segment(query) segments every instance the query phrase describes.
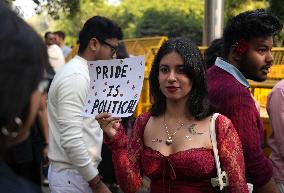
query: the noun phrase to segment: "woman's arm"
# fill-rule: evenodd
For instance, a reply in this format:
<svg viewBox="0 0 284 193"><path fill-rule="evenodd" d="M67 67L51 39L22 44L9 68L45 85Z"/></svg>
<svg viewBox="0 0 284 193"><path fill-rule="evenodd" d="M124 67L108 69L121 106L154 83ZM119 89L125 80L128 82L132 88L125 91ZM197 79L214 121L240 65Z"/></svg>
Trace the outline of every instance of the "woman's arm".
<svg viewBox="0 0 284 193"><path fill-rule="evenodd" d="M105 143L109 146L112 151L112 157L115 170L116 176L117 181L124 193L134 193L138 190L141 185L142 181L141 172L141 156L143 149L143 136L145 124L146 121L145 114L138 117L134 125L131 137L129 142L126 134L122 125L117 125L117 119L113 118L113 119L106 117L97 116L97 120L98 120L107 137L105 137ZM108 119L108 123L103 121L107 121ZM113 128L108 128L111 126Z"/></svg>
<svg viewBox="0 0 284 193"><path fill-rule="evenodd" d="M217 118L216 123L216 128L217 140L221 166L226 172L228 176L229 180L229 186L230 192L235 193L244 193L248 192L247 184L245 177L245 168L244 161L243 152L240 140L236 131L233 125L229 119L222 115Z"/></svg>

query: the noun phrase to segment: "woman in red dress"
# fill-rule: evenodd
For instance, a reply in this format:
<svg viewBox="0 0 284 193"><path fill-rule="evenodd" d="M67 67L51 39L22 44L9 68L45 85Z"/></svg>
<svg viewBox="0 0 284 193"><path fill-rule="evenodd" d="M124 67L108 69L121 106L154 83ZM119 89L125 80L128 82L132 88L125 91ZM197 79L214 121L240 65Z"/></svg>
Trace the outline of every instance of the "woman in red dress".
<svg viewBox="0 0 284 193"><path fill-rule="evenodd" d="M106 113L102 113L96 117L105 133L105 141L112 150L113 154L113 160L118 182L125 193L135 193L141 185L143 174L151 179L151 193L212 193L218 191L218 187L214 188L211 184L211 178L216 177L216 168L209 131L211 118L213 110L208 99L206 76L206 68L199 50L193 42L184 38L177 38L166 41L159 50L153 64L150 75L150 91L153 101L152 106L149 112L143 113L138 117L134 125L132 136L129 141L120 123L120 118L114 117ZM222 168L227 172L230 184L229 190L233 193L241 193L248 192L244 171L244 164L242 148L236 130L229 119L221 115L216 119L216 131L220 160Z"/></svg>

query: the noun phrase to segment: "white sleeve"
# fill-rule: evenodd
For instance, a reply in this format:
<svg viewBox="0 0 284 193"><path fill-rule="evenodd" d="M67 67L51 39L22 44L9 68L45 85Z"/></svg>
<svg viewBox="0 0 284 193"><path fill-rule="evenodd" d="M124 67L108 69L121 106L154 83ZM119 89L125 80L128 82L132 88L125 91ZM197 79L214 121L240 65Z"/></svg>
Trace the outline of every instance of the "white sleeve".
<svg viewBox="0 0 284 193"><path fill-rule="evenodd" d="M79 171L87 181L91 180L93 178L98 174L98 170L94 167L87 149L87 147L83 139L83 133L82 129L83 125L83 118L81 115L88 90L88 80L80 74L74 74L69 77L63 80L58 87L57 94L58 99L57 114L58 115L57 119L59 124L60 142L62 147L73 164Z"/></svg>

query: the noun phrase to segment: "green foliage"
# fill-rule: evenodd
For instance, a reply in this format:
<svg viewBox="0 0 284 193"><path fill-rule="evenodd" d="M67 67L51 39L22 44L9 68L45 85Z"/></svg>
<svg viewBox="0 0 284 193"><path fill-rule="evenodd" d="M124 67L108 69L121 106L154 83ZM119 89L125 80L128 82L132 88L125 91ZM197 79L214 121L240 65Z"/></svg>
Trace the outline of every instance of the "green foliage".
<svg viewBox="0 0 284 193"><path fill-rule="evenodd" d="M95 15L101 15L110 18L119 24L123 28L125 38L135 38L139 33L136 26L142 26L146 24L145 22L155 23L158 18L152 18L154 22L149 17L145 19L145 13L149 13L152 10L163 15L173 22L175 23L171 24L164 19L163 25L158 25L154 26L154 30L162 32L170 36L185 36L192 37L192 34L198 34L196 37L197 41L201 41L201 35L204 4L203 1L189 0L179 1L181 0L174 0L170 1L166 0L161 0L157 1L147 0L140 1L134 0L121 0L121 3L117 6L108 4L106 0L80 0L78 5L76 4L67 4L68 0L49 0L49 3L42 7L42 14L46 11L53 19L53 21L48 22L50 31L59 30L63 30L67 35L66 43L73 44L77 41L78 33L85 21L89 18ZM55 10L60 4L62 8L55 15L49 10ZM170 32L171 28L175 31ZM193 28L189 25L195 26ZM73 1L77 3L77 0ZM168 11L171 14L167 14ZM64 11L65 9L69 11ZM147 34L151 35L151 33Z"/></svg>
<svg viewBox="0 0 284 193"><path fill-rule="evenodd" d="M103 0L81 0L79 1L78 10L76 11L72 10L71 9L69 13L61 12L58 13L58 17L61 19L54 19L54 16L51 16L52 20L48 20L47 22L49 26L48 30L51 31L63 30L67 35L65 40L67 44L68 45L74 45L76 42L78 38L78 34L83 25L87 19L95 15L101 15L98 10L104 9L105 5ZM45 10L47 9L43 8L43 12L39 15L44 15L46 14ZM46 19L45 20L49 17L45 15ZM49 12L47 14L50 16Z"/></svg>
<svg viewBox="0 0 284 193"><path fill-rule="evenodd" d="M279 20L280 18L283 22L284 20L284 11L283 0L269 0L269 11L270 11L279 17Z"/></svg>
<svg viewBox="0 0 284 193"><path fill-rule="evenodd" d="M79 9L80 4L80 0L47 0L43 1L46 3L42 3L42 1L38 0L33 0L37 5L38 3L37 11L38 13L42 13L42 11L47 11L48 14L55 20L60 18L60 14L63 13L68 17L72 15L72 13L76 13Z"/></svg>
<svg viewBox="0 0 284 193"><path fill-rule="evenodd" d="M154 9L148 9L144 14L137 26L136 33L137 37L156 36L165 35L169 37L187 37L193 40L199 45L201 44L202 36L202 21L198 20L194 15L195 14L188 15L177 10L172 9L168 10L159 11Z"/></svg>
<svg viewBox="0 0 284 193"><path fill-rule="evenodd" d="M245 11L257 9L262 8L266 9L268 5L268 0L226 0L225 3L224 10L225 20L226 20L240 13Z"/></svg>
<svg viewBox="0 0 284 193"><path fill-rule="evenodd" d="M149 14L153 14L150 12L163 13L170 12L173 14L171 15L168 14L168 20L172 17L177 18L184 18L179 16L182 14L185 18L189 15L193 15L198 21L202 25L203 14L204 10L204 1L188 0L170 0L172 1L164 0L155 1L149 0L138 1L136 0L123 0L117 9L121 10L114 19L121 25L124 31L125 37L131 38L136 37L139 33L137 27L143 23L143 25L148 25L144 22L146 17L146 22L155 23L150 21L151 18L144 15ZM154 30L158 31L159 29L163 34L162 30L165 28L157 23ZM151 20L156 21L159 19L154 17ZM176 11L170 11L174 9ZM174 16L177 14L178 16Z"/></svg>
<svg viewBox="0 0 284 193"><path fill-rule="evenodd" d="M270 11L278 17L282 22L283 24L284 18L284 13L283 0L269 0L269 11ZM284 42L284 30L282 30L282 31L279 35L275 37L275 42L277 46L283 46Z"/></svg>
<svg viewBox="0 0 284 193"><path fill-rule="evenodd" d="M48 16L43 17L43 21L47 24L39 24L42 31L48 23L48 31L62 30L68 35L66 40L69 45L73 45L77 40L78 34L84 22L89 18L95 15L99 15L107 17L113 20L119 24L123 30L125 38L132 38L148 36L162 35L166 35L170 37L181 36L189 37L199 44L201 43L203 21L204 15L204 1L188 0L161 0L157 1L149 0L121 0L119 5L110 5L107 0L33 0L38 2L47 1L48 3L43 6L39 4L42 9L41 14L46 14L51 16L52 20L47 19ZM284 20L284 8L281 3L282 0L225 0L225 21L243 11L261 8L267 8L269 1L271 11ZM277 43L282 43L283 36L277 37ZM4 0L10 2L15 0Z"/></svg>
<svg viewBox="0 0 284 193"><path fill-rule="evenodd" d="M46 12L40 14L33 17L32 17L26 21L39 33L39 34L43 36L45 32L50 31L50 26L48 25L52 20L52 19L49 15L48 16Z"/></svg>

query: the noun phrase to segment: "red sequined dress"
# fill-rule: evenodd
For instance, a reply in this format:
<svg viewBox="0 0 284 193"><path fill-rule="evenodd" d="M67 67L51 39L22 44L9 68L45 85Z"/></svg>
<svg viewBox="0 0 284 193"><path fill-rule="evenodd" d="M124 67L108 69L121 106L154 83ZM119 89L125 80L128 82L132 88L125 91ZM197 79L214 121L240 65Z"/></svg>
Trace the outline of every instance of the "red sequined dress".
<svg viewBox="0 0 284 193"><path fill-rule="evenodd" d="M148 147L143 144L143 135L145 126L151 115L150 113L144 113L137 118L135 123L129 143L128 138L121 126L117 133L111 140L105 137L105 141L112 150L114 166L118 182L125 193L136 193L141 184L143 174L147 176L151 179L151 193L213 193L219 191L211 186L211 178L217 177L213 152L212 149L204 148L198 148L190 149L166 156L163 155L159 152ZM222 166L227 173L229 178L231 193L248 193L246 182L244 175L244 165L242 148L236 131L230 120L223 116L219 116L216 121L216 131L220 161Z"/></svg>

